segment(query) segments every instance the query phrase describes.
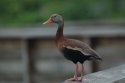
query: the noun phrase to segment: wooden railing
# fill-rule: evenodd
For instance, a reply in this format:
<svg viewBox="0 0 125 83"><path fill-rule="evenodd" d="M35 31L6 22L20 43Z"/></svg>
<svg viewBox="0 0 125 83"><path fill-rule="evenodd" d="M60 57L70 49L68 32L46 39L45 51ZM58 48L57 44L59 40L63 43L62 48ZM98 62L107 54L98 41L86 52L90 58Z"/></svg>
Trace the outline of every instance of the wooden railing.
<svg viewBox="0 0 125 83"><path fill-rule="evenodd" d="M0 48L3 48L1 49L0 50L0 59L2 60L6 59L7 60L16 60L15 62L20 59L21 63L20 65L15 63L17 71L16 69L16 72L15 77L12 78L18 78L19 80L23 79L23 83L34 83L34 73L36 73L37 72L35 68L35 62L34 57L36 57L37 56L37 61L42 56L38 56L40 54L34 54L38 52L38 51L41 53L47 57L47 54L44 54L43 51L45 48L46 50L45 44L48 45L49 46L53 44L55 46L53 42L54 42L54 38L55 34L57 28L50 27L46 28L43 28L43 26L41 27L35 27L29 28L25 27L21 28L0 28ZM64 30L64 32L65 36L77 38L81 40L85 40L84 39L95 49L102 41L101 45L102 44L106 42L102 42L103 40L107 42L108 40L109 42L111 37L112 39L110 40L115 41L116 41L114 44L119 44L123 45L125 40L125 30L124 25L120 26L122 25L90 25L80 26L75 25L71 26L67 26ZM105 82L105 83L109 83L104 81L107 79L105 77L104 80L102 80L95 77L97 76L93 77L94 75L101 76L103 77L104 76L100 73L103 73L103 71L98 73L92 74L85 76L85 81L91 81L85 83L93 83L90 79L94 80L94 79L98 81L97 83L100 81L100 80ZM92 67L87 68L90 69L89 73L99 71L97 70L102 69L104 68L99 68L99 64L97 62L93 61L92 64L88 65ZM11 70L13 70L14 69L14 65L13 68L9 65L11 69L5 69L3 68L7 68L3 65L1 65L2 74L7 73L5 76L8 76L8 78L14 76L10 72L8 73L5 71ZM51 57L54 55L57 55L57 48L54 52L55 54L52 55L53 52L52 51L56 48L52 47L50 51L45 53L48 53L51 52ZM104 60L105 58L110 56L103 56L103 62L108 62ZM23 75L18 75L17 72L19 72ZM4 80L3 76L0 80ZM115 61L117 58L118 57L113 57L113 59L116 58ZM6 44L4 48L4 43L8 44L7 45ZM41 47L38 45L42 45L43 47L39 48ZM47 44L48 40L49 41L49 45ZM104 54L105 53L107 52L103 50ZM60 57L55 57L58 58L60 61ZM118 41L116 40L120 39L120 41ZM121 59L124 59L124 56L122 56L123 58ZM110 76L109 74L107 77L108 80L108 76ZM42 51L40 50L38 49L42 49ZM120 53L121 55L121 51L120 49ZM116 77L114 79L118 77L116 75ZM104 83L103 82L100 82L100 83ZM44 43L41 42L45 41L44 42ZM115 52L114 50L113 54ZM22 78L19 77L23 76L22 77ZM125 61L120 61L123 62ZM108 70L104 71L105 72ZM111 74L113 75L112 72ZM40 61L42 61L41 59ZM60 67L59 65L58 67ZM4 73L2 72L4 71ZM96 83L95 81L94 83ZM7 46L9 47L6 47ZM12 47L14 48L11 48ZM106 49L107 51L107 48ZM48 48L47 50L48 51ZM124 53L124 50L123 51ZM91 77L92 76L92 79Z"/></svg>

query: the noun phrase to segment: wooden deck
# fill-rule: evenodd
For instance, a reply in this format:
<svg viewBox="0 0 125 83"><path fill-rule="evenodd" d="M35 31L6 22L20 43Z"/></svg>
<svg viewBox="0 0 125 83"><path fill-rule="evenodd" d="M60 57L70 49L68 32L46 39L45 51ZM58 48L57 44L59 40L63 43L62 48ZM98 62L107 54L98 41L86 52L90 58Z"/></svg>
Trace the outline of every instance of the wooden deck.
<svg viewBox="0 0 125 83"><path fill-rule="evenodd" d="M49 25L45 25L47 26L31 27L12 27L7 28L3 27L0 28L0 61L1 59L0 66L1 64L0 73L0 82L2 82L6 80L10 80L11 81L7 83L13 82L20 83L20 81L24 83L33 83L37 81L35 80L39 80L38 83L41 82L44 77L43 75L47 73L48 75L48 71L53 70L53 71L54 72L58 71L58 70L63 73L60 74L64 75L64 71L66 72L73 71L73 68L68 68L70 64L67 60L63 60L62 56L59 55L61 55L56 48L55 45L54 41L56 29L54 24L51 28ZM85 71L88 73L97 71L103 69L118 65L124 63L124 58L125 60L124 54L125 50L125 26L120 24L116 25L110 25L112 24L104 25L106 24L100 25L96 25L98 24L92 25L82 25L76 24L72 25L66 25L64 32L65 36L78 39L86 42L89 44L102 55L104 61L99 63L94 61L92 63L88 61L85 65ZM115 62L119 62L120 63L114 64L113 65L111 61ZM55 69L51 69L53 64ZM57 64L57 60L58 61L61 66ZM50 72L51 74L50 78L52 78L52 72ZM12 75L14 76L12 78L11 74ZM43 72L42 73L42 74L39 73Z"/></svg>

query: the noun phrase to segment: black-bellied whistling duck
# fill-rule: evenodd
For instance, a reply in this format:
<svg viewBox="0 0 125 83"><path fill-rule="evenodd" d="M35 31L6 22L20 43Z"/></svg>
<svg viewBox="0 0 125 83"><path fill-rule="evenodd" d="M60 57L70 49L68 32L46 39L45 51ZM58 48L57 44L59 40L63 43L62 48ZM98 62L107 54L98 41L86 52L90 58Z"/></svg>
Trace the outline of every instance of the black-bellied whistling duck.
<svg viewBox="0 0 125 83"><path fill-rule="evenodd" d="M86 44L78 40L65 38L63 35L63 31L64 25L63 17L61 15L57 14L52 14L49 19L45 22L43 24L55 23L58 24L58 29L56 35L56 44L59 49L63 54L66 59L67 57L67 59L72 61L75 65L75 74L73 78L68 79L68 80L73 81L82 81L84 77L83 78L84 72L84 67L83 65L84 61L89 60L93 60L97 59L98 60L102 60L100 56L91 48ZM80 62L82 67L81 78L82 79L78 80L78 75L77 77L78 73L78 64L76 63Z"/></svg>

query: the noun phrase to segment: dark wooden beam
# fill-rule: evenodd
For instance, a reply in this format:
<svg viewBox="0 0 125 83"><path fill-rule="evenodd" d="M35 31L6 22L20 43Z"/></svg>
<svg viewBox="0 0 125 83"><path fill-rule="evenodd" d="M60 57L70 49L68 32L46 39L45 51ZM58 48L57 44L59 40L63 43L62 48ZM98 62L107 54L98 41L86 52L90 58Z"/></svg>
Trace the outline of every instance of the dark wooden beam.
<svg viewBox="0 0 125 83"><path fill-rule="evenodd" d="M91 38L90 41L90 45L93 49L97 49L96 48L98 44L98 38ZM99 69L99 63L98 62L94 60L93 62L92 60L92 72L97 72Z"/></svg>

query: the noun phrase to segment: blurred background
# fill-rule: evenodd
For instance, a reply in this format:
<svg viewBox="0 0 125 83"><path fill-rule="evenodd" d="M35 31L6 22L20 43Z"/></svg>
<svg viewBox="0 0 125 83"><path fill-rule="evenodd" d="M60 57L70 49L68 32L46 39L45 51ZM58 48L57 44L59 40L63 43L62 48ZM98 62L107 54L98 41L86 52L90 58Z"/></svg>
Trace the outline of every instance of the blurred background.
<svg viewBox="0 0 125 83"><path fill-rule="evenodd" d="M59 13L64 17L65 21L65 26L64 35L67 37L78 39L87 43L101 55L104 61L86 61L84 65L85 65L85 74L87 74L101 70L107 69L116 66L120 65L125 63L125 0L61 0L52 0L54 1L46 0L0 0L0 83L56 83L63 82L64 80L73 76L74 72L74 67L73 63L65 59L56 47L55 43L55 39L56 29L57 25L53 24L49 25L42 25L43 22L47 20L50 15L54 13Z"/></svg>

